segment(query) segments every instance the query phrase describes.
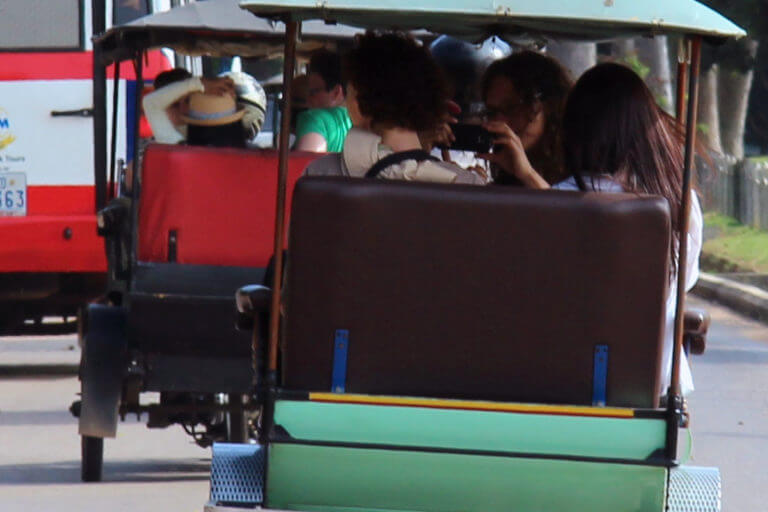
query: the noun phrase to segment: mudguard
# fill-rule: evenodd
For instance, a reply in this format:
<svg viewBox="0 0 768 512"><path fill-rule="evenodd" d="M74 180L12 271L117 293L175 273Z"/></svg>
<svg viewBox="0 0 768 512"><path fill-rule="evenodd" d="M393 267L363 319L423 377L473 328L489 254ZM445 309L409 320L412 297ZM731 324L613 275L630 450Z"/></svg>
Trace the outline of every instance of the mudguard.
<svg viewBox="0 0 768 512"><path fill-rule="evenodd" d="M116 437L118 411L127 359L126 314L123 308L92 303L88 308L88 328L82 353L80 373L82 392L82 403L79 421L79 432L80 436L105 437Z"/></svg>

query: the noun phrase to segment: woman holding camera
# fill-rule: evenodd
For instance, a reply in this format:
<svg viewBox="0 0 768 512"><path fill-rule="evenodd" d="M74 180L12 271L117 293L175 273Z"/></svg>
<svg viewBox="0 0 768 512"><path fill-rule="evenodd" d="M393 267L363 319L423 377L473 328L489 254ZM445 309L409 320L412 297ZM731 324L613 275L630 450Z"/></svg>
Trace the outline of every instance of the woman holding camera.
<svg viewBox="0 0 768 512"><path fill-rule="evenodd" d="M560 128L562 121L565 99L572 85L569 74L556 59L533 51L523 51L494 62L489 66L482 79L481 90L485 107L484 118L490 131L497 133L500 125L506 125L510 133L518 135L516 139L504 139L501 144L517 144L518 154L524 154L544 182L554 184L567 177L563 167L560 148ZM504 166L496 162L502 156L496 155L489 158L495 183L521 185L519 179Z"/></svg>

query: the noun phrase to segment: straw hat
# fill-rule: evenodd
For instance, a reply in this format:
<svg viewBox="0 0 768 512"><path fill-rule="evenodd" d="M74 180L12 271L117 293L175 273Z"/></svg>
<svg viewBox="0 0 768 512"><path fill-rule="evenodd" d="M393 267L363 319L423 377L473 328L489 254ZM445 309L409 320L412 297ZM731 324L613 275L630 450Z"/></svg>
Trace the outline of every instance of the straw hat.
<svg viewBox="0 0 768 512"><path fill-rule="evenodd" d="M218 126L233 123L242 119L245 113L245 109L238 109L234 98L229 95L214 95L196 92L189 95L189 108L187 114L181 117L188 125L207 126Z"/></svg>

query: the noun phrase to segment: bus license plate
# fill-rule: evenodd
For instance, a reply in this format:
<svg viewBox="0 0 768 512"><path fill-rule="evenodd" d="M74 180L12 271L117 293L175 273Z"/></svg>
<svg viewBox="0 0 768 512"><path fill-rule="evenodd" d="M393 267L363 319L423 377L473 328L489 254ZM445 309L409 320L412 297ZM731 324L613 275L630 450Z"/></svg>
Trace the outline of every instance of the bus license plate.
<svg viewBox="0 0 768 512"><path fill-rule="evenodd" d="M10 172L0 174L0 216L25 216L27 212L27 197L26 174L22 172Z"/></svg>

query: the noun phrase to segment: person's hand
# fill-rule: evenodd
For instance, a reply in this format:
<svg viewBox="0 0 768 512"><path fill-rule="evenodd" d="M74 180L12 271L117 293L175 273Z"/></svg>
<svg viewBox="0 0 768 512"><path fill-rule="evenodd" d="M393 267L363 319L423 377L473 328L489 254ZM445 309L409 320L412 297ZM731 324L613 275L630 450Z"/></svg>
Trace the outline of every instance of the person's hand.
<svg viewBox="0 0 768 512"><path fill-rule="evenodd" d="M201 81L203 85L205 94L218 95L228 95L236 97L234 81L228 77L219 77L217 78L202 78Z"/></svg>
<svg viewBox="0 0 768 512"><path fill-rule="evenodd" d="M421 132L418 135L421 143L424 150L430 151L436 146L448 147L456 140L450 125L458 123L458 119L454 116L461 114L461 108L454 102L449 100L447 103L447 110L446 114L439 124L432 130Z"/></svg>
<svg viewBox="0 0 768 512"><path fill-rule="evenodd" d="M517 134L505 123L500 121L490 121L483 123L483 128L495 135L494 142L494 153L478 154L477 157L487 160L498 166L507 173L516 177L524 184L531 188L549 188L548 184L531 165L521 141Z"/></svg>
<svg viewBox="0 0 768 512"><path fill-rule="evenodd" d="M489 177L488 170L484 167L480 165L474 165L467 168L467 170L474 173L479 175L485 182L489 182Z"/></svg>

